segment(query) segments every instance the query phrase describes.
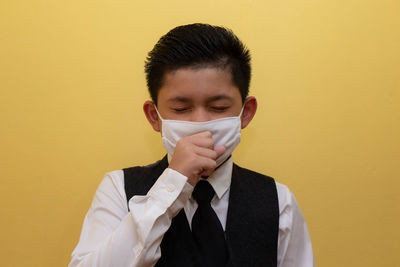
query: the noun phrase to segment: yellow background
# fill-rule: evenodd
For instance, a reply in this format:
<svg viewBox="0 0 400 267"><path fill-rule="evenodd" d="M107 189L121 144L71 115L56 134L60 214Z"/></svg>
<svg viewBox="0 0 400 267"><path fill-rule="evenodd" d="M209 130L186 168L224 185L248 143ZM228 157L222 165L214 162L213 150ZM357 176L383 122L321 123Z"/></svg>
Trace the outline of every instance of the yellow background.
<svg viewBox="0 0 400 267"><path fill-rule="evenodd" d="M125 167L153 162L164 154L160 136L151 129L142 112L142 103L148 98L143 69L144 59L159 37L175 26L195 22L205 22L229 27L250 47L253 58L253 78L250 92L259 99L259 110L252 124L242 132L242 142L233 156L239 164L270 175L291 188L300 204L310 230L317 266L398 266L398 254L400 250L400 166L400 3L395 0L325 0L157 1L93 1L16 1L0 2L0 53L1 185L0 190L1 228L1 266L66 266L79 237L82 222L97 186L106 172Z"/></svg>

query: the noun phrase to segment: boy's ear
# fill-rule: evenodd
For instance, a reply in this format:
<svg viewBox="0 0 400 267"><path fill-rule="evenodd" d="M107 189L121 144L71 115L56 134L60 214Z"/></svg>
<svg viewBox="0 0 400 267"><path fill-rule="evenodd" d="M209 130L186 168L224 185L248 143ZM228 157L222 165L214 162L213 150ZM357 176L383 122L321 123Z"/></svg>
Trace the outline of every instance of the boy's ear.
<svg viewBox="0 0 400 267"><path fill-rule="evenodd" d="M155 106L153 102L149 100L148 100L144 103L143 108L143 110L147 119L155 131L160 132L161 126L160 120L159 120L157 112Z"/></svg>
<svg viewBox="0 0 400 267"><path fill-rule="evenodd" d="M242 115L241 120L241 128L244 129L250 122L253 118L256 112L257 108L257 101L255 97L251 96L247 98L246 98Z"/></svg>

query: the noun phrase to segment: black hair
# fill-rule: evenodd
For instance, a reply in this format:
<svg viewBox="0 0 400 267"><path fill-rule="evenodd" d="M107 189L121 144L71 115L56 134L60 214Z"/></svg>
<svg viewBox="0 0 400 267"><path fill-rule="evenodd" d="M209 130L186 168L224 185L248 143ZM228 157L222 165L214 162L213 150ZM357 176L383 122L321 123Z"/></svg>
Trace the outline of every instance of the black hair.
<svg viewBox="0 0 400 267"><path fill-rule="evenodd" d="M232 31L226 28L207 24L195 23L176 27L160 38L154 48L149 52L145 62L145 70L148 89L153 102L157 105L157 98L159 90L162 86L166 73L182 68L198 68L213 67L230 71L233 83L238 87L243 101L243 103L248 94L251 76L250 53L247 48Z"/></svg>

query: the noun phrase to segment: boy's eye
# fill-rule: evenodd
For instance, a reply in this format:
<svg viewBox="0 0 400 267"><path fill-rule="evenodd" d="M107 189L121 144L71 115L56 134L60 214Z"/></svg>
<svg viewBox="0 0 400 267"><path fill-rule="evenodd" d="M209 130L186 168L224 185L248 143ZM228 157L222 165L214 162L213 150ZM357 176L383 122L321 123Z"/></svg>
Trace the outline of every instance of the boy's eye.
<svg viewBox="0 0 400 267"><path fill-rule="evenodd" d="M177 113L180 113L188 111L190 108L184 107L180 108L173 108L173 111Z"/></svg>
<svg viewBox="0 0 400 267"><path fill-rule="evenodd" d="M230 107L226 106L215 106L211 107L211 109L218 112L222 112L228 109Z"/></svg>

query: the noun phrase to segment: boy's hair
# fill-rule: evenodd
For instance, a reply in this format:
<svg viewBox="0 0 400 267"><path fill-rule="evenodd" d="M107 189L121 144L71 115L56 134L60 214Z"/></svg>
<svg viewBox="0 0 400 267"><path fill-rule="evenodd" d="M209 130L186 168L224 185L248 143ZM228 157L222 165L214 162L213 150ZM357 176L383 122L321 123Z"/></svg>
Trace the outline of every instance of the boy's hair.
<svg viewBox="0 0 400 267"><path fill-rule="evenodd" d="M230 30L222 27L198 23L175 27L160 39L148 55L145 62L145 70L148 89L153 102L157 105L157 98L159 90L162 86L166 74L172 71L182 68L191 68L195 69L209 67L227 70L231 73L233 83L239 88L243 103L247 96L249 89L251 75L250 56L250 52L234 33Z"/></svg>

